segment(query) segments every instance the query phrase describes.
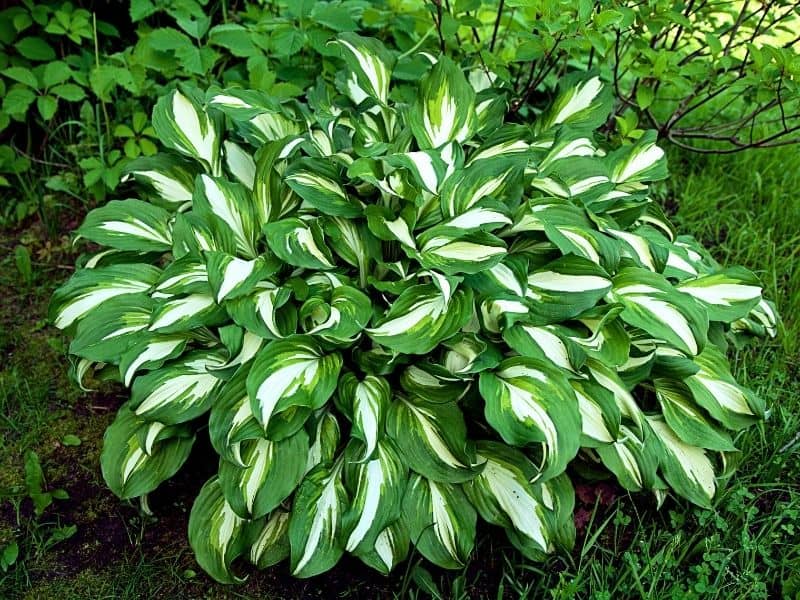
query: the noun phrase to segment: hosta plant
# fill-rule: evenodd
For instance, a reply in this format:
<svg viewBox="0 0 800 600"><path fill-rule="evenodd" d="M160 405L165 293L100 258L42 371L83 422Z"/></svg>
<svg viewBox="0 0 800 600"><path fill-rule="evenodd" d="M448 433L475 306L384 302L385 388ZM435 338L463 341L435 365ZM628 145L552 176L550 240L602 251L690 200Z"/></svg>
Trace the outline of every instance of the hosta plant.
<svg viewBox="0 0 800 600"><path fill-rule="evenodd" d="M572 476L614 476L628 491L652 490L660 501L671 492L708 507L737 432L765 416L762 400L733 380L725 355L727 339L743 333L774 333L776 317L753 274L741 268L722 268L692 238L678 235L649 195L646 182L667 177L663 153L650 134L622 148L605 148L593 130L605 121L610 107L608 92L597 77L565 81L553 104L531 123L504 123L505 99L481 70L466 71L446 57L428 57L431 65L412 102L392 88L393 54L376 41L345 33L336 40L343 66L335 86L316 85L304 101L277 101L263 93L241 89L177 90L159 100L152 123L168 152L135 162L130 175L143 186L140 198L115 201L90 212L76 236L99 245L53 298L51 319L74 335L71 346L81 376L91 369L114 374L132 393L106 434L101 460L106 482L121 499L144 497L182 467L197 436L208 436L219 457L218 473L203 485L190 514L189 539L204 570L222 582L240 580L232 563L240 556L263 568L289 557L292 574L304 578L331 569L346 551L385 574L409 554L411 546L437 566L459 568L473 549L478 518L504 529L511 543L532 560L572 545L574 538Z"/></svg>

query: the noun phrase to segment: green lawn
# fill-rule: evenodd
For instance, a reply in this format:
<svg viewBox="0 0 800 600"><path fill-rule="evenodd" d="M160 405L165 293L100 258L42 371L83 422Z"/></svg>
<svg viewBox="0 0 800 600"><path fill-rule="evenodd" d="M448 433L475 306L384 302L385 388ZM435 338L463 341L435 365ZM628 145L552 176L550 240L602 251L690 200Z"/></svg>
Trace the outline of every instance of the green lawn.
<svg viewBox="0 0 800 600"><path fill-rule="evenodd" d="M483 535L473 561L461 574L412 568L387 579L371 574L355 560L345 561L330 574L308 581L291 581L285 566L252 575L242 587L230 588L214 585L196 565L186 541L187 509L212 461L200 450L176 481L153 495L154 519L143 519L135 508L119 502L104 487L98 469L103 430L124 397L113 387L85 394L67 379L64 340L44 323L47 296L68 274L72 259L66 238L45 240L39 228L3 233L0 314L0 552L15 540L20 551L15 565L0 575L0 598L204 598L373 597L384 594L424 595L420 587L437 588L442 597L653 598L800 598L800 328L800 256L800 149L789 147L724 156L671 155L671 181L657 190L682 232L695 234L722 263L743 264L762 276L767 296L776 301L785 320L780 338L734 354L737 376L764 396L771 410L767 423L741 434L739 469L717 496L714 511L703 511L669 498L659 511L650 496L630 495L613 486L582 486L578 493L579 541L572 556L553 557L547 564L525 563L502 536ZM54 499L38 519L25 489L24 453L31 449L39 454L48 490L64 488L70 499ZM32 248L34 281L24 285L14 263L14 249L21 240Z"/></svg>

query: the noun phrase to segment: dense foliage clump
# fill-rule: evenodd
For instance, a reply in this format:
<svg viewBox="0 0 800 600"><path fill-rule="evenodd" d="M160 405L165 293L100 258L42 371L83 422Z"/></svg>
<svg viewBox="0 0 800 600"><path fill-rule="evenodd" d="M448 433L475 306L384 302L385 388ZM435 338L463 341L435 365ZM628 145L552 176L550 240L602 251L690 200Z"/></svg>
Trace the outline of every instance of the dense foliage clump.
<svg viewBox="0 0 800 600"><path fill-rule="evenodd" d="M533 560L574 543L572 472L612 475L628 490L652 490L661 501L670 491L707 507L716 490L715 471L736 448L730 434L764 418L763 401L732 379L725 355L727 341L740 334L774 334L776 316L754 275L741 268L721 268L691 237L679 236L648 194L647 182L667 177L663 153L649 133L621 148L607 148L593 131L605 122L612 103L599 78L565 79L554 103L530 124L505 123L506 97L483 68L466 72L446 56L427 56L430 65L412 99L391 85L395 55L376 40L343 33L334 43L344 62L334 87L320 81L301 102L239 88L179 89L158 100L152 125L168 152L131 163L130 173L145 189L140 199L113 201L91 212L76 234L105 248L83 258L79 271L54 295L51 317L58 327L71 330L79 372L111 373L132 390L106 435L101 464L108 486L122 498L144 497L185 463L196 435L208 435L219 456L219 472L201 489L190 518L189 537L201 565L219 581L235 581L230 564L242 555L261 568L290 557L292 574L304 578L328 570L348 551L385 574L406 557L412 544L430 561L445 568L459 568L473 549L477 517L505 529L511 543Z"/></svg>

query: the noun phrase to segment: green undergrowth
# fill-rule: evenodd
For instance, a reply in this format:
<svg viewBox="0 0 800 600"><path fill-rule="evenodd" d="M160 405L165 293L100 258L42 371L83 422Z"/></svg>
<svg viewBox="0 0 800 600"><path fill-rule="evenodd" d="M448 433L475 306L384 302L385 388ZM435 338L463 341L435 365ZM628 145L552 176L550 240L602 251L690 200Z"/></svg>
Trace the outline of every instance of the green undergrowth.
<svg viewBox="0 0 800 600"><path fill-rule="evenodd" d="M726 156L670 155L671 180L658 191L681 231L693 232L723 264L743 264L761 276L767 296L776 301L785 321L779 340L733 352L738 380L764 396L770 409L768 421L743 433L736 443L742 449L736 474L717 495L713 511L698 510L669 497L659 511L652 498L603 485L583 486L578 495L579 541L573 554L536 565L524 561L504 540L483 535L473 561L461 572L427 571L413 566L389 579L369 574L358 563L347 563L324 577L295 582L281 568L253 574L241 588L214 585L198 568L185 541L189 502L196 492L190 478L180 480L150 502L160 523L155 527L134 508L115 500L101 482L98 455L104 429L122 399L113 387L85 395L66 377L64 340L45 325L42 315L52 289L70 273L60 266L72 263L67 245L38 242L36 232L2 234L0 330L0 550L16 542L19 556L6 572L0 571L0 598L173 598L240 598L437 596L443 598L626 598L796 598L800 592L800 436L800 319L800 268L798 264L800 203L795 195L800 185L800 151L792 147ZM25 489L24 456L29 449L38 453L48 489L64 488L70 498L53 501L38 518ZM23 240L32 256L33 281L25 285L14 264L14 248ZM52 541L55 532L74 526L73 535ZM203 471L202 459L186 468Z"/></svg>

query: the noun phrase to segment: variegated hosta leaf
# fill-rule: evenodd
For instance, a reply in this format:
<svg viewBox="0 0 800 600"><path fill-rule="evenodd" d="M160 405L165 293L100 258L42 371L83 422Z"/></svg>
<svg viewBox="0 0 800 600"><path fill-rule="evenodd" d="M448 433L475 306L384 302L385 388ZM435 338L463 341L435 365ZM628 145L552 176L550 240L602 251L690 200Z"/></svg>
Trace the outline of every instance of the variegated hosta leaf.
<svg viewBox="0 0 800 600"><path fill-rule="evenodd" d="M581 442L581 447L597 447L601 445L612 443L618 439L621 422L621 411L611 391L592 381L586 381L570 380L571 384L578 400L578 405L581 416L582 431Z"/></svg>
<svg viewBox="0 0 800 600"><path fill-rule="evenodd" d="M699 368L697 372L684 380L698 405L706 409L708 413L728 428L740 429L750 425L764 417L765 409L764 401L750 390L739 385L732 376L724 354L714 346L708 343L701 354L692 359Z"/></svg>
<svg viewBox="0 0 800 600"><path fill-rule="evenodd" d="M210 294L212 291L209 285L207 267L204 261L197 256L185 255L167 266L161 274L152 291L151 297L158 300L186 294Z"/></svg>
<svg viewBox="0 0 800 600"><path fill-rule="evenodd" d="M388 100L389 87L392 69L394 65L394 59L384 46L378 40L362 37L352 33L342 33L336 39L334 43L340 47L342 55L350 70L355 76L358 86L362 92L381 104L386 104Z"/></svg>
<svg viewBox="0 0 800 600"><path fill-rule="evenodd" d="M410 127L419 146L422 150L439 148L450 141L463 142L473 134L477 126L475 110L475 93L460 68L448 57L442 55L420 84L420 93L408 116Z"/></svg>
<svg viewBox="0 0 800 600"><path fill-rule="evenodd" d="M342 481L342 461L338 460L333 466L322 464L314 468L305 478L296 494L289 523L289 534L291 549L291 571L294 576L305 578L327 571L337 563L344 551L344 541L342 533L345 513L348 506L348 497Z"/></svg>
<svg viewBox="0 0 800 600"><path fill-rule="evenodd" d="M494 372L483 372L480 377L480 392L486 402L485 413L487 421L508 444L521 446L537 442L543 442L541 477L545 479L561 474L578 452L581 433L581 418L575 394L564 374L551 363L527 357L512 357L502 362Z"/></svg>
<svg viewBox="0 0 800 600"><path fill-rule="evenodd" d="M67 328L110 299L129 294L138 294L149 291L159 277L160 270L152 265L134 263L106 266L80 270L65 284L56 291L51 300L49 310L49 319L60 329Z"/></svg>
<svg viewBox="0 0 800 600"><path fill-rule="evenodd" d="M708 315L698 307L694 299L677 292L663 276L638 268L630 267L622 270L614 277L614 286L610 295L613 300L621 303L625 308L620 316L626 322L645 331L658 339L664 340L679 349L692 355L697 355L705 345L708 326Z"/></svg>
<svg viewBox="0 0 800 600"><path fill-rule="evenodd" d="M368 551L375 546L378 536L393 522L399 519L402 499L405 491L408 468L389 439L383 439L379 443L369 459L356 461L366 452L360 442L352 443L345 456L351 455L353 461L346 465L346 478L349 482L351 501L349 510L345 516L344 530L347 534L345 545L345 550L349 552Z"/></svg>
<svg viewBox="0 0 800 600"><path fill-rule="evenodd" d="M135 379L132 390L130 406L138 417L150 421L159 421L166 424L175 424L191 420L203 414L209 409L222 382L212 370L226 363L224 355L217 351L205 351L199 350L186 355L179 360Z"/></svg>
<svg viewBox="0 0 800 600"><path fill-rule="evenodd" d="M162 365L165 361L179 356L186 346L187 340L186 336L175 334L171 335L150 334L142 336L138 336L137 340L121 355L119 368L121 380L128 387L137 371L156 368Z"/></svg>
<svg viewBox="0 0 800 600"><path fill-rule="evenodd" d="M456 290L448 301L434 284L422 284L407 288L398 298L393 301L389 310L372 328L366 330L367 334L376 342L393 350L409 354L424 354L430 352L440 342L456 333L470 318L472 314L473 295L470 288Z"/></svg>
<svg viewBox="0 0 800 600"><path fill-rule="evenodd" d="M70 345L70 353L95 361L116 364L128 347L138 339L138 334L149 326L154 303L146 294L124 294L103 302L93 313L93 318L80 321L74 338Z"/></svg>
<svg viewBox="0 0 800 600"><path fill-rule="evenodd" d="M242 184L248 189L252 191L254 186L256 166L252 155L245 151L242 147L235 143L230 141L225 141L223 145L224 149L225 164L229 172Z"/></svg>
<svg viewBox="0 0 800 600"><path fill-rule="evenodd" d="M387 165L406 169L411 173L415 181L425 190L431 194L438 195L441 184L449 174L449 165L437 150L423 150L391 155L384 158Z"/></svg>
<svg viewBox="0 0 800 600"><path fill-rule="evenodd" d="M704 449L686 443L680 439L664 420L656 416L647 418L659 448L659 461L660 469L670 486L680 495L700 506L709 508L716 489L716 481L713 464Z"/></svg>
<svg viewBox="0 0 800 600"><path fill-rule="evenodd" d="M479 232L464 234L460 229L445 226L428 230L425 236L419 240L419 252L420 262L423 267L441 272L446 275L473 274L495 266L506 256L507 250L505 242L492 234L484 232Z"/></svg>
<svg viewBox="0 0 800 600"><path fill-rule="evenodd" d="M241 447L239 457L244 466L221 459L219 470L219 479L223 494L231 507L241 518L256 519L264 516L276 508L293 492L304 476L309 444L308 434L301 429L292 435L279 441L273 441L262 438L247 440L240 443Z"/></svg>
<svg viewBox="0 0 800 600"><path fill-rule="evenodd" d="M611 279L606 271L591 261L577 256L565 256L531 272L527 279L528 287L527 295L532 301L532 311L547 322L558 322L578 315L592 307L611 290Z"/></svg>
<svg viewBox="0 0 800 600"><path fill-rule="evenodd" d="M434 402L414 397L398 397L393 400L387 415L386 430L399 449L403 461L413 469L436 481L451 482L461 482L472 479L481 469L475 466L474 455L466 436L466 428L461 410L455 402Z"/></svg>
<svg viewBox="0 0 800 600"><path fill-rule="evenodd" d="M267 339L283 338L295 332L297 324L297 316L295 307L290 303L291 289L284 287L277 287L272 283L264 281L257 284L253 292L246 296L227 301L225 305L228 313L235 323L255 334Z"/></svg>
<svg viewBox="0 0 800 600"><path fill-rule="evenodd" d="M520 452L500 443L486 441L477 443L477 460L483 463L483 469L478 476L464 485L464 491L483 519L492 524L514 531L529 542L522 549L532 544L541 553L546 553L550 550L553 525L550 512L530 482L538 473L536 467Z"/></svg>
<svg viewBox="0 0 800 600"><path fill-rule="evenodd" d="M654 381L656 393L666 422L679 438L688 444L702 448L729 452L737 450L728 434L710 420L703 409L695 402L688 388L681 382L657 377Z"/></svg>
<svg viewBox="0 0 800 600"><path fill-rule="evenodd" d="M247 387L253 413L266 431L271 420L277 414L294 406L313 410L320 408L329 398L335 389L342 363L341 355L337 353L325 353L316 341L308 336L294 336L288 339L270 342L256 357L247 380Z"/></svg>
<svg viewBox="0 0 800 600"><path fill-rule="evenodd" d="M200 293L194 293L183 296L172 297L158 302L154 310L148 330L163 334L185 332L201 326L209 326L223 324L226 319L225 312L216 302L212 294Z"/></svg>
<svg viewBox="0 0 800 600"><path fill-rule="evenodd" d="M653 434L649 429L645 429L647 440L623 424L619 433L619 439L611 444L605 444L598 446L596 450L605 467L611 471L623 487L631 491L638 491L651 488L654 484L659 460L657 446L650 438Z"/></svg>
<svg viewBox="0 0 800 600"><path fill-rule="evenodd" d="M258 521L249 526L253 540L250 547L249 560L260 569L266 568L279 563L289 556L290 550L288 531L290 513L280 509L275 509L263 522Z"/></svg>
<svg viewBox="0 0 800 600"><path fill-rule="evenodd" d="M232 562L247 551L246 521L236 514L223 495L219 479L215 476L206 482L195 500L190 513L188 531L189 541L198 562L208 574L218 581L224 583L240 583L244 580L233 573L230 568Z"/></svg>
<svg viewBox="0 0 800 600"><path fill-rule="evenodd" d="M423 556L440 567L454 569L463 567L474 546L477 516L475 510L459 485L436 482L413 472L410 477L404 499L401 519L407 526L412 543Z"/></svg>
<svg viewBox="0 0 800 600"><path fill-rule="evenodd" d="M283 261L291 265L314 270L331 269L335 266L332 254L325 242L323 232L319 222L315 219L306 221L296 218L292 218L270 223L264 226L264 235L271 250Z"/></svg>
<svg viewBox="0 0 800 600"><path fill-rule="evenodd" d="M299 314L300 321L306 333L320 336L330 341L351 342L365 327L371 318L373 313L371 302L368 296L356 288L346 285L339 285L331 290L329 302L321 296L313 296L304 302L300 309Z"/></svg>
<svg viewBox="0 0 800 600"><path fill-rule="evenodd" d="M351 436L364 442L364 455L358 459L364 461L371 457L383 432L386 415L391 402L391 389L386 379L368 374L361 382L353 373L346 373L339 379L338 398L338 404L352 422L353 426Z"/></svg>
<svg viewBox="0 0 800 600"><path fill-rule="evenodd" d="M152 251L163 252L169 250L172 244L170 214L164 209L139 200L110 201L111 202L90 212L76 233L79 238L84 238L99 244L122 250L145 252Z"/></svg>
<svg viewBox="0 0 800 600"><path fill-rule="evenodd" d="M560 124L579 125L593 128L605 122L611 107L611 100L610 96L597 75L585 80L566 80L558 96L546 112L536 121L536 130L543 131Z"/></svg>
<svg viewBox="0 0 800 600"><path fill-rule="evenodd" d="M212 445L222 459L244 468L246 464L241 455L242 442L246 440L253 440L263 437L263 429L252 413L250 399L247 393L246 382L253 361L238 368L231 378L222 384L212 405L209 418L209 435Z"/></svg>
<svg viewBox="0 0 800 600"><path fill-rule="evenodd" d="M477 218L487 222L497 221L498 217L485 211L470 215L465 215L469 210L490 198L505 200L506 205L510 204L509 192L521 173L523 164L518 157L512 158L499 157L472 163L463 169L457 170L443 182L441 192L441 209L443 214L450 219L460 217L459 221L464 222ZM455 227L461 227L451 220L449 224Z"/></svg>
<svg viewBox="0 0 800 600"><path fill-rule="evenodd" d="M144 421L136 417L131 411L127 404L118 411L115 421L105 431L101 462L103 477L110 489L120 498L127 499L144 495L156 489L163 481L172 477L187 459L194 441L194 436L191 430L181 429L173 431L173 437L162 439L152 444L148 444L148 439L153 439L164 427L162 423Z"/></svg>
<svg viewBox="0 0 800 600"><path fill-rule="evenodd" d="M668 174L665 155L664 151L656 144L657 137L655 132L648 132L639 139L633 145L624 146L612 154L610 159L614 164L612 175L612 180L618 184L623 184L644 181L654 181L666 178Z"/></svg>
<svg viewBox="0 0 800 600"><path fill-rule="evenodd" d="M410 542L409 535L404 521L402 517L384 529L377 537L373 545L362 550L358 550L354 553L366 564L384 575L388 575L394 567L405 559L409 551Z"/></svg>
<svg viewBox="0 0 800 600"><path fill-rule="evenodd" d="M470 379L472 374L481 372L496 367L502 359L502 355L499 349L476 335L467 333L457 335L443 342L442 345L445 350L442 365L449 375L457 377L464 377ZM425 391L420 390L418 395L425 396Z"/></svg>
<svg viewBox="0 0 800 600"><path fill-rule="evenodd" d="M160 98L153 111L153 126L161 142L170 148L199 161L208 172L215 176L220 174L220 150L221 138L219 130L220 124L217 120L209 116L197 100L179 90L175 90Z"/></svg>
<svg viewBox="0 0 800 600"><path fill-rule="evenodd" d="M322 159L307 158L294 161L291 166L284 175L285 180L289 187L309 205L325 215L351 218L363 215L363 204L348 194L339 182L339 175L337 170L330 160Z"/></svg>
<svg viewBox="0 0 800 600"><path fill-rule="evenodd" d="M253 202L249 191L243 185L232 183L224 179L201 175L196 182L195 193L193 203L194 211L208 221L228 230L235 241L237 250L246 258L255 258L258 254L256 250L256 239L258 230L255 219Z"/></svg>
<svg viewBox="0 0 800 600"><path fill-rule="evenodd" d="M319 464L329 465L333 463L340 442L341 432L338 420L329 409L321 409L307 421L306 427L310 434L311 444L306 465L306 472L310 471Z"/></svg>
<svg viewBox="0 0 800 600"><path fill-rule="evenodd" d="M158 196L156 200L161 204L170 209L178 209L192 202L194 184L196 173L189 162L176 156L164 153L160 153L153 156L137 158L126 165L125 171L133 176L137 182L141 182L152 188Z"/></svg>
<svg viewBox="0 0 800 600"><path fill-rule="evenodd" d="M761 301L761 286L756 276L746 269L739 267L735 267L722 271L682 281L676 286L677 290L691 296L705 308L710 320L728 322L744 317Z"/></svg>
<svg viewBox="0 0 800 600"><path fill-rule="evenodd" d="M268 277L277 270L279 264L262 256L249 260L241 259L222 252L208 252L206 256L208 272L208 279L214 294L217 303L221 303L223 300L237 298L248 294L255 289L258 283Z"/></svg>

